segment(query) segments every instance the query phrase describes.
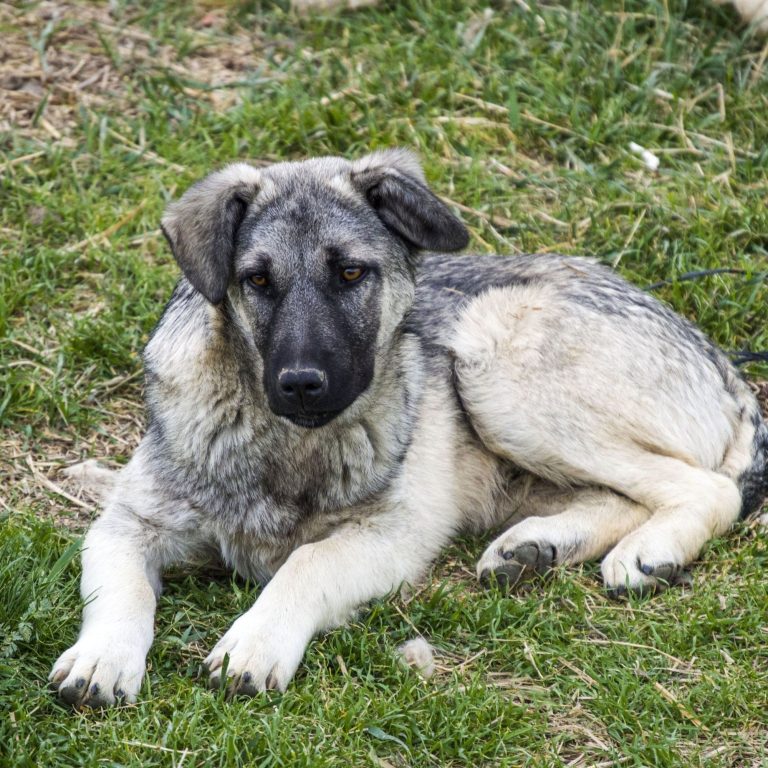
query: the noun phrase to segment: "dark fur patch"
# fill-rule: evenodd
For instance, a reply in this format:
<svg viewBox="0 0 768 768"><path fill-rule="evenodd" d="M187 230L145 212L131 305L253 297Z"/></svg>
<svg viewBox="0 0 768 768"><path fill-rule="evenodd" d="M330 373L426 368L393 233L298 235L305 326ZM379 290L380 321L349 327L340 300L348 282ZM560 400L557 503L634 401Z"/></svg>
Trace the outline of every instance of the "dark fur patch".
<svg viewBox="0 0 768 768"><path fill-rule="evenodd" d="M449 252L461 250L469 243L469 234L464 226L437 197L420 181L404 173L386 167L378 166L353 174L352 183L366 198L387 227L404 239L415 250L437 250Z"/></svg>
<svg viewBox="0 0 768 768"><path fill-rule="evenodd" d="M763 420L756 408L752 415L752 422L755 427L755 431L752 454L753 458L751 466L737 478L737 484L741 492L742 498L741 518L746 518L760 509L768 493L768 426Z"/></svg>

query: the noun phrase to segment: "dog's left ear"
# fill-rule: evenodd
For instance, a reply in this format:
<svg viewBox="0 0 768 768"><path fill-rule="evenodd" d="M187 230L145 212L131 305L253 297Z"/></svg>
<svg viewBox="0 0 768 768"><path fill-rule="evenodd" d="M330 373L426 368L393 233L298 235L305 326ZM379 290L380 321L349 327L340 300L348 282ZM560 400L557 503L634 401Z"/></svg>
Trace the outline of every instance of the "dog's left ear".
<svg viewBox="0 0 768 768"><path fill-rule="evenodd" d="M258 170L244 163L235 163L215 172L193 186L176 202L169 205L162 219L161 228L170 245L175 258L190 283L212 303L218 305L224 298L232 276L235 246L238 231L249 205L257 196L260 184L260 175Z"/></svg>
<svg viewBox="0 0 768 768"><path fill-rule="evenodd" d="M386 226L402 237L416 250L457 251L465 248L469 241L469 234L463 224L427 186L422 169L415 155L405 150L397 149L377 152L360 159L352 165L351 180L353 185L370 203Z"/></svg>

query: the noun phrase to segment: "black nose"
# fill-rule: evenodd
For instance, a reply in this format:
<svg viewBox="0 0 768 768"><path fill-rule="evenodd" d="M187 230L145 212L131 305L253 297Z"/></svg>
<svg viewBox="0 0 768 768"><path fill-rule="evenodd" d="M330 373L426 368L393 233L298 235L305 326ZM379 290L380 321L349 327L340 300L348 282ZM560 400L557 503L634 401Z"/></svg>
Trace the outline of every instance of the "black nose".
<svg viewBox="0 0 768 768"><path fill-rule="evenodd" d="M326 393L328 388L327 377L324 371L312 368L305 369L283 369L280 373L278 379L278 387L283 400L296 407L300 407L304 410L310 410L322 397Z"/></svg>

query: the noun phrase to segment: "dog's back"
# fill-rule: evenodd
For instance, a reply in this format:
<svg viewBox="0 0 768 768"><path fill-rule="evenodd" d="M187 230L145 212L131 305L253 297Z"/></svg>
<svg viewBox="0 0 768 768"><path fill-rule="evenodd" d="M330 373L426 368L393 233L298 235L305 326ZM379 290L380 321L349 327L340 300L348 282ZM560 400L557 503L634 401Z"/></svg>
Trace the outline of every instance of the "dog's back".
<svg viewBox="0 0 768 768"><path fill-rule="evenodd" d="M680 400L687 403L692 429L700 422L716 433L719 427L707 420L711 414L699 413L701 405L695 401L700 387L724 397L723 407L717 413L731 412L729 423L719 423L724 448L699 457L708 467L729 477L736 482L742 494L742 517L757 510L768 491L768 430L752 391L723 353L698 328L647 293L619 278L615 273L590 259L547 254L506 257L430 254L425 257L418 274L416 298L408 325L422 340L431 357L454 356L454 337L462 315L480 295L506 290L538 296L537 288L545 288L556 296L558 320L577 330L582 325L586 344L590 318L596 315L609 316L617 327L625 327L656 350L656 370L646 370L635 380L640 393L647 378L666 379L666 383L680 388ZM615 363L617 370L633 360L633 352L630 340ZM559 373L554 365L551 378L555 388ZM541 296L547 305L538 309L551 311L552 302ZM708 443L707 436L701 435L699 443ZM589 369L589 356L581 362ZM594 350L593 361L597 366L598 356ZM665 368L675 373L665 377ZM549 326L557 333L556 322Z"/></svg>

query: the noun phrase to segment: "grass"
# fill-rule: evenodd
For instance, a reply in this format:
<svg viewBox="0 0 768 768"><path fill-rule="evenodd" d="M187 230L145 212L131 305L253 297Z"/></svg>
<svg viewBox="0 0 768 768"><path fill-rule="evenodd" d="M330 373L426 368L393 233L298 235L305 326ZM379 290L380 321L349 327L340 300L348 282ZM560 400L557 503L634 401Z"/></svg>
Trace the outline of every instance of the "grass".
<svg viewBox="0 0 768 768"><path fill-rule="evenodd" d="M666 282L654 291L732 352L768 350L768 74L766 41L739 27L733 14L708 2L653 2L541 4L496 3L422 2L388 3L372 9L300 19L277 3L149 2L71 5L58 17L38 3L0 7L5 56L0 66L0 470L0 765L350 766L768 766L768 601L765 588L766 538L757 523L746 523L705 550L690 592L673 591L649 601L610 602L602 595L595 565L557 574L527 594L509 596L477 589L470 574L483 542L464 540L446 554L416 596L381 599L348 626L314 641L289 693L227 703L195 680L200 661L236 615L253 602L255 587L200 571L171 574L158 610L157 635L140 704L103 713L70 713L46 689L49 664L76 636L79 618L77 541L94 512L91 500L63 496L57 469L85 455L124 462L142 431L139 353L177 275L157 226L164 204L212 167L236 157L264 161L328 153L354 154L399 143L419 149L436 190L459 205L477 251L560 251L593 254L643 286ZM438 649L438 674L427 683L400 667L393 649L419 631ZM632 140L655 151L662 163L654 174L627 147ZM768 365L757 362L744 370L756 381L768 378ZM680 280L687 273L724 268L741 271Z"/></svg>

